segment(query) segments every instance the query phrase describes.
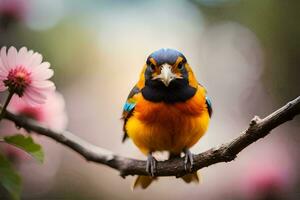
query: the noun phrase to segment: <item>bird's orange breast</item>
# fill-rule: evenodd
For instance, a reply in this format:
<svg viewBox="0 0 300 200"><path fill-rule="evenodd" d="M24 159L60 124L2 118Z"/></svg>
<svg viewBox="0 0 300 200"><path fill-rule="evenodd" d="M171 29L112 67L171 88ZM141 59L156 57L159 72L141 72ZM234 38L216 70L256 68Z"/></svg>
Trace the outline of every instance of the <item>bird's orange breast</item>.
<svg viewBox="0 0 300 200"><path fill-rule="evenodd" d="M141 93L139 94L137 103L133 115L129 118L125 127L128 135L142 152L146 154L153 151L169 151L178 154L185 148L189 148L197 142L205 132L209 123L209 116L206 105L205 94L204 96L205 91L200 88L193 97L185 102L171 104L167 104L162 102L157 103L148 101L143 98Z"/></svg>

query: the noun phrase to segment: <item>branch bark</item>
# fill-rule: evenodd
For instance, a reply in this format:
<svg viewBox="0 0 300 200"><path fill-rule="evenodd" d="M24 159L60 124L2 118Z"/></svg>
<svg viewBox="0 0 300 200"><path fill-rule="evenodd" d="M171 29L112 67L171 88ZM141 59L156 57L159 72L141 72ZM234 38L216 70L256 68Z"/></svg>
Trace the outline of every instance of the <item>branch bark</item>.
<svg viewBox="0 0 300 200"><path fill-rule="evenodd" d="M41 135L47 136L64 145L70 148L81 155L87 160L101 164L106 165L119 171L121 176L124 177L128 175L149 175L146 171L146 161L123 157L115 154L112 152L89 143L85 141L68 131L61 132L57 132L41 125L33 120L7 112L4 117L13 122L18 126ZM193 172L205 167L222 162L229 162L235 159L238 153L251 144L269 134L271 130L288 121L293 119L295 116L300 114L300 96L295 99L266 117L263 120L256 116L251 121L249 127L233 140L218 147L212 148L200 154L194 155L194 166L192 170ZM160 161L157 164L157 169L156 176L173 176L180 177L188 173L184 170L184 162L183 158L177 158L172 160Z"/></svg>

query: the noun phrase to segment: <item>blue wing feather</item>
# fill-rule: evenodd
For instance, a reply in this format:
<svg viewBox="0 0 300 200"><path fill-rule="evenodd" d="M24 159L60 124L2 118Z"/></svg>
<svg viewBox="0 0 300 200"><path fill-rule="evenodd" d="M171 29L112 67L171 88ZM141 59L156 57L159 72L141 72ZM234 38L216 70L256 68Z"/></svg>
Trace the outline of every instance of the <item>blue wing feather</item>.
<svg viewBox="0 0 300 200"><path fill-rule="evenodd" d="M124 103L123 112L123 117L122 117L124 120L123 128L124 134L122 141L123 142L128 138L127 133L125 127L126 124L128 119L129 119L133 112L136 104L133 99L132 99L134 95L138 94L140 92L139 88L135 86L131 91L128 96L125 105Z"/></svg>
<svg viewBox="0 0 300 200"><path fill-rule="evenodd" d="M213 112L211 99L207 96L206 97L206 103L209 114L210 118L211 117Z"/></svg>
<svg viewBox="0 0 300 200"><path fill-rule="evenodd" d="M135 103L126 102L123 108L124 111L129 113L130 112L134 109L135 105Z"/></svg>

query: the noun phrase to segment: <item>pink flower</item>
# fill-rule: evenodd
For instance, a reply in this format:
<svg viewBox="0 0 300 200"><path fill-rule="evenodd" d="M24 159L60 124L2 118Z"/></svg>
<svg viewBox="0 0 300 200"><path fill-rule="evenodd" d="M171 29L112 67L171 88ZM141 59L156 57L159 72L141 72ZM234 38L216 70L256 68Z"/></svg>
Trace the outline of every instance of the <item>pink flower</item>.
<svg viewBox="0 0 300 200"><path fill-rule="evenodd" d="M264 155L258 156L253 160L249 161L247 165L243 171L244 172L240 180L241 181L239 185L242 197L241 199L253 200L270 199L281 199L282 195L288 194L294 183L294 177L296 177L294 172L292 160L290 160L289 155L283 150L284 148L283 146L277 145L278 150L272 149L270 153L265 150Z"/></svg>
<svg viewBox="0 0 300 200"><path fill-rule="evenodd" d="M29 105L21 98L17 96L14 96L8 106L8 110L9 110L16 114L25 116L33 119L47 126L52 129L54 129L58 131L61 131L65 129L67 124L67 116L65 110L65 103L63 98L62 95L56 92L50 92L48 95L46 100L44 104L41 104L37 106L33 106Z"/></svg>
<svg viewBox="0 0 300 200"><path fill-rule="evenodd" d="M30 105L34 106L44 103L49 92L55 90L55 84L47 79L51 78L53 75L53 70L48 68L51 66L48 62L42 62L42 55L38 53L34 53L32 50L28 51L26 47L22 47L18 53L15 47L10 47L7 53L6 47L2 47L0 51L0 91L3 91L7 89L11 92L15 93Z"/></svg>
<svg viewBox="0 0 300 200"><path fill-rule="evenodd" d="M287 172L283 170L280 166L266 165L262 165L264 166L260 166L257 168L252 168L246 173L249 173L248 179L246 183L247 189L249 193L249 194L262 196L267 195L271 193L280 192L286 188L288 184L288 176Z"/></svg>

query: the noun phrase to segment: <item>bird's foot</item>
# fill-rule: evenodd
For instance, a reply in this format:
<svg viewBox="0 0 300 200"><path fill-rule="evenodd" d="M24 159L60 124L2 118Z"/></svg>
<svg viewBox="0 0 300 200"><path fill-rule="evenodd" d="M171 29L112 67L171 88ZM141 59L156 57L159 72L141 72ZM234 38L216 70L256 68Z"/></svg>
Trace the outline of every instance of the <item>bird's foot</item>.
<svg viewBox="0 0 300 200"><path fill-rule="evenodd" d="M155 158L151 155L153 154L149 154L147 158L146 169L146 170L153 178L155 175L157 166L157 162Z"/></svg>
<svg viewBox="0 0 300 200"><path fill-rule="evenodd" d="M189 149L185 149L184 151L185 155L184 164L185 169L187 172L191 172L193 168L194 163L193 159L193 155L190 151Z"/></svg>

